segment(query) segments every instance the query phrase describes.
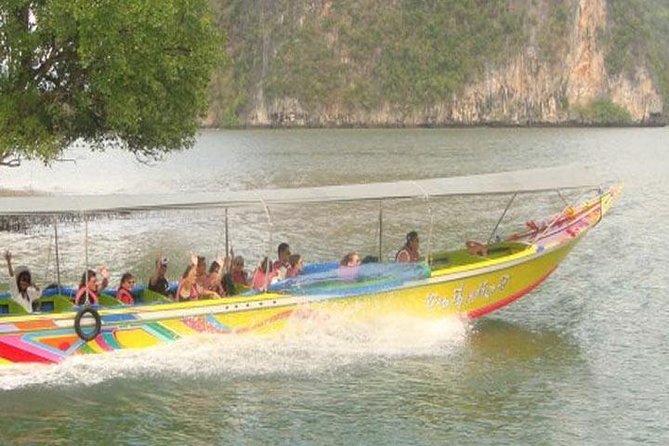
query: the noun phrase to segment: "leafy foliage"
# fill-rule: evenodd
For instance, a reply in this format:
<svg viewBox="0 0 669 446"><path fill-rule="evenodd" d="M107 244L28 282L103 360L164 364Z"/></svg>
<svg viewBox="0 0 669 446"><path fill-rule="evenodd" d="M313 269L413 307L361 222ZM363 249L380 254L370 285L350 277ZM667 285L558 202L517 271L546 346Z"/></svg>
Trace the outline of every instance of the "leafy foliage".
<svg viewBox="0 0 669 446"><path fill-rule="evenodd" d="M607 99L600 99L594 101L586 106L577 106L576 111L578 115L578 119L580 123L589 125L593 124L614 125L623 125L632 123L632 118L629 112L624 108Z"/></svg>
<svg viewBox="0 0 669 446"><path fill-rule="evenodd" d="M66 146L81 138L99 150L111 145L120 146L140 156L157 157L162 153L189 146L205 111L211 72L217 61L217 51L223 43L216 29L206 0L23 0L4 0L0 7L0 161L9 162L23 158L36 158L48 162L57 158Z"/></svg>

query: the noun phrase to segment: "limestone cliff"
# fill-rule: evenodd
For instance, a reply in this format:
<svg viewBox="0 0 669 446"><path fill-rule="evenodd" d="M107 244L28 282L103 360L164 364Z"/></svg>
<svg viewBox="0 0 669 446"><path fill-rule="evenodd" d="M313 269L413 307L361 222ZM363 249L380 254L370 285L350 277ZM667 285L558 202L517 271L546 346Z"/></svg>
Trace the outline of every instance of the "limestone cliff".
<svg viewBox="0 0 669 446"><path fill-rule="evenodd" d="M335 79L343 86L340 91L352 90L351 96L328 93L327 80L316 98L304 97L299 90L269 88L279 75L283 84L292 82L290 73L272 73L272 57L279 57L281 49L271 34L278 32L265 29L258 40L262 46L254 72L248 73L246 83L236 85L245 89L248 99L237 110L237 125L248 126L430 126L496 124L503 125L554 125L579 123L579 110L598 100L605 100L627 112L630 124L656 124L664 117L663 99L651 70L641 61L632 70L610 73L605 62L607 48L601 36L606 34L609 24L607 0L565 0L563 9L569 12L559 37L562 41L552 46L553 52L548 56L542 47L537 29L548 19L550 0L536 2L509 1L509 10L535 4L524 20L537 24L525 31L525 43L509 51L501 61L484 60L476 76L467 77L458 88L443 89L440 96L411 102L389 97L381 92L368 103L360 104L354 96L358 90L363 97L370 90L375 91L373 80L367 85L365 76L372 77L382 63L382 54L389 46L383 42L377 43L367 58L356 60L350 47L341 42L341 27L322 31L322 53L334 53L335 64L325 62L321 71L332 69L346 73ZM333 1L309 1L303 10L282 11L281 1L266 13L281 15L280 26L291 20L285 17L291 14L295 29L328 20L342 20L333 11ZM221 118L213 111L209 119L212 124L221 124ZM402 2L392 1L386 5L391 8ZM359 88L360 84L373 86L366 90ZM299 61L298 53L290 60Z"/></svg>

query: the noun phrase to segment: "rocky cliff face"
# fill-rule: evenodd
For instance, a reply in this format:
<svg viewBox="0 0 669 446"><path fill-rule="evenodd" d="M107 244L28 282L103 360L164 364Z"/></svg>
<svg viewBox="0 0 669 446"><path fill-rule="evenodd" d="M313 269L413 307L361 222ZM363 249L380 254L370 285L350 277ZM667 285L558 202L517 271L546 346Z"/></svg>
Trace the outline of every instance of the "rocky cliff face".
<svg viewBox="0 0 669 446"><path fill-rule="evenodd" d="M241 125L262 126L429 126L495 124L508 125L557 125L575 122L575 110L598 99L605 99L626 110L635 124L651 124L663 111L663 100L647 68L639 65L634 74L609 75L605 62L605 49L598 38L607 28L607 0L573 0L569 8L573 13L569 22L568 39L560 55L551 62L542 56L532 40L504 64L486 67L481 76L469 83L457 93L421 107L409 107L384 101L373 109L348 106L336 101L308 108L295 97L281 97L268 99L264 92L262 79L254 87L249 106L240 118ZM311 2L320 10L317 14L327 16L332 2ZM332 41L336 36L327 37Z"/></svg>
<svg viewBox="0 0 669 446"><path fill-rule="evenodd" d="M439 117L438 121L469 124L497 122L515 124L529 124L538 123L557 124L573 120L572 111L575 106L585 106L599 98L608 98L615 104L627 110L635 123L648 123L656 115L662 112L662 99L654 85L646 68L639 66L633 80L621 75L611 76L607 74L604 62L604 51L599 44L597 37L607 24L605 0L579 0L577 7L567 53L563 64L551 65L538 59L533 47L528 48L505 67L487 72L483 81L468 86L464 94L454 100Z"/></svg>

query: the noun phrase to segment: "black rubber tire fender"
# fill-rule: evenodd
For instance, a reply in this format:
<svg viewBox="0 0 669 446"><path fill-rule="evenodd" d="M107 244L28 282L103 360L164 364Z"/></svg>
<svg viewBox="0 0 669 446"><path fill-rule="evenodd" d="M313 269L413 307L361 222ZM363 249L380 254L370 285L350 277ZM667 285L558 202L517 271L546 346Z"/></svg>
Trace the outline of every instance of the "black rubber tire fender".
<svg viewBox="0 0 669 446"><path fill-rule="evenodd" d="M74 328L77 335L84 341L88 342L96 338L101 331L101 319L99 313L94 309L90 307L85 307L77 312L74 321ZM88 313L95 319L95 324L93 332L88 334L84 333L81 327L81 320L83 316Z"/></svg>

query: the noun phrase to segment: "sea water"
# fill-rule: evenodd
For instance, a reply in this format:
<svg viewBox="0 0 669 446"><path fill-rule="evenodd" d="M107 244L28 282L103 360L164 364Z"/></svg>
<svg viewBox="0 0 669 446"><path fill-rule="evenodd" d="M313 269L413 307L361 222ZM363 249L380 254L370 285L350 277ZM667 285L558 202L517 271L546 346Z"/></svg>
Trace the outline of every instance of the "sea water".
<svg viewBox="0 0 669 446"><path fill-rule="evenodd" d="M156 348L71 358L60 364L0 367L0 444L305 444L669 444L669 392L668 309L669 224L668 129L620 129L518 129L217 131L203 132L192 151L174 154L149 168L123 152L91 153L75 146L67 156L78 164L59 163L48 169L36 163L2 171L0 187L47 193L111 193L209 191L267 187L308 186L435 177L571 164L594 164L626 184L619 202L538 289L507 308L475 321L423 321L396 315L361 324L342 318L291 321L287 330L274 336L201 335ZM168 276L177 279L192 252L204 254L210 260L226 251L223 213L189 212L89 221L87 240L81 221L58 226L62 281L75 284L88 256L90 265L107 264L113 272L112 283L127 269L146 279L158 254L170 256ZM335 260L350 250L379 256L378 204L312 206L272 210L270 225L264 212L230 212L228 242L251 266L285 240L308 261ZM391 259L409 229L427 235L433 215L433 249L453 249L469 238L487 238L510 197L463 198L384 204L381 257ZM16 265L27 263L42 284L54 279L54 235L52 227L32 227L21 233L0 233L0 248L13 250ZM517 197L499 232L511 231L565 206L560 196L543 194ZM563 198L576 201L578 194L567 192ZM80 173L92 169L99 174L91 177Z"/></svg>

